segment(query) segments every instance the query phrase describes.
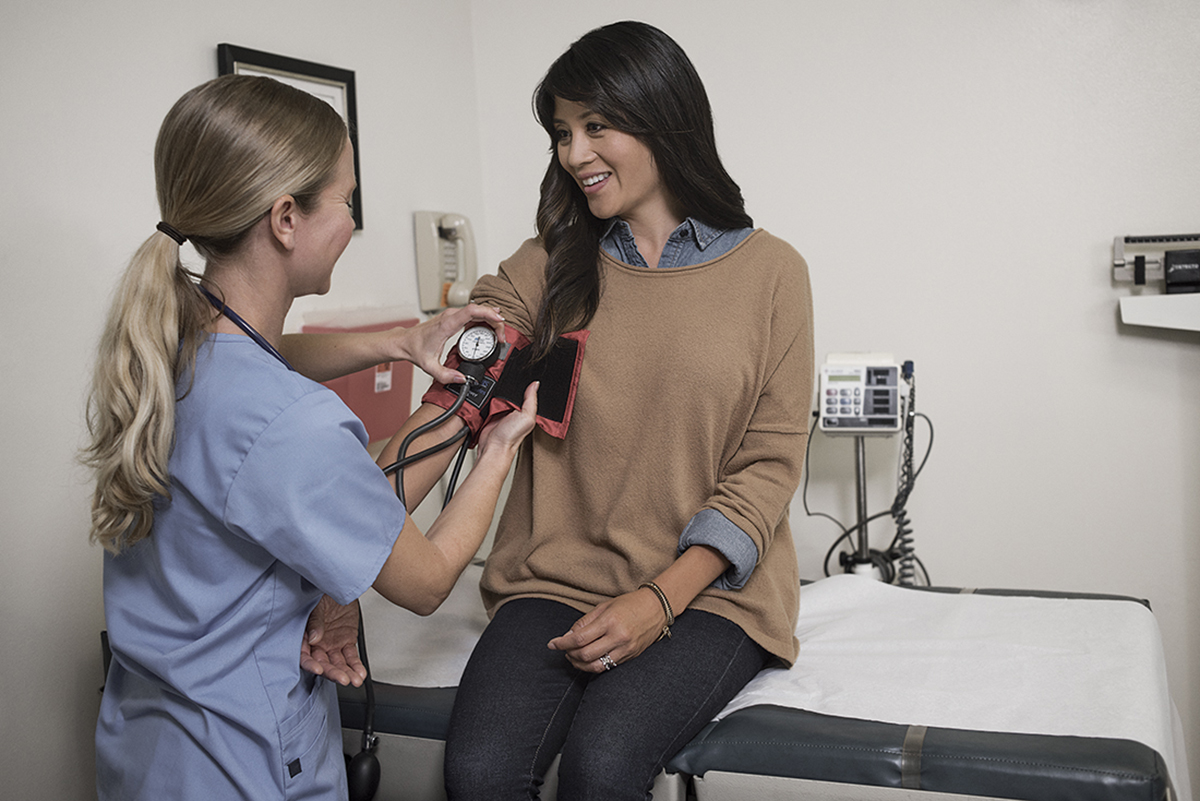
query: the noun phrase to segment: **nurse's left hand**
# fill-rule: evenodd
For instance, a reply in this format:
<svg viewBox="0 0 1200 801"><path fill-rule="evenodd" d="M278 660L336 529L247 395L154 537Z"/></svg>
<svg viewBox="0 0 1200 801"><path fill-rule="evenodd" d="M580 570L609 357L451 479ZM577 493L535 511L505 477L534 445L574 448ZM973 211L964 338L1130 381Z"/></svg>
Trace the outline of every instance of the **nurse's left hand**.
<svg viewBox="0 0 1200 801"><path fill-rule="evenodd" d="M309 617L305 638L301 645L300 665L303 669L316 675L323 676L342 685L361 686L367 674L358 653L357 644L359 609L358 602L342 606L325 594Z"/></svg>

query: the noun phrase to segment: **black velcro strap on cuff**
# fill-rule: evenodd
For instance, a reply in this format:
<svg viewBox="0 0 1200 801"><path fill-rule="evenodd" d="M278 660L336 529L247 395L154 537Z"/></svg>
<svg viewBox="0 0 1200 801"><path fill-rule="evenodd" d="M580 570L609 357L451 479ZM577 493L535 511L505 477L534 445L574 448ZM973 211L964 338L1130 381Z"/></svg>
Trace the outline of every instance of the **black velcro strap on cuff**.
<svg viewBox="0 0 1200 801"><path fill-rule="evenodd" d="M525 389L536 380L541 382L538 394L538 417L560 423L566 419L568 411L576 362L581 344L573 339L560 337L547 358L535 364L531 364L533 347L527 347L516 351L510 356L492 396L506 400L518 407L522 406Z"/></svg>

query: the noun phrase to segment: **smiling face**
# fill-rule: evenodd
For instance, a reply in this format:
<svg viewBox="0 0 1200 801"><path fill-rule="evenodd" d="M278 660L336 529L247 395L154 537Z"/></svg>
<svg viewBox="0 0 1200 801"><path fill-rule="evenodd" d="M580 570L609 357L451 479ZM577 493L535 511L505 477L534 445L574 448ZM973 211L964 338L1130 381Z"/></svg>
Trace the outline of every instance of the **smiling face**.
<svg viewBox="0 0 1200 801"><path fill-rule="evenodd" d="M556 98L554 115L555 145L559 164L572 177L583 192L593 215L601 219L619 217L634 226L669 226L672 230L682 219L676 215L649 148L634 136L611 127L603 117L580 103Z"/></svg>
<svg viewBox="0 0 1200 801"><path fill-rule="evenodd" d="M332 180L320 193L315 206L307 213L301 213L303 224L297 231L297 247L303 257L298 264L302 267L294 273L294 297L309 294L323 294L329 291L334 265L350 241L355 225L352 215L352 198L356 183L353 164L353 149L347 138Z"/></svg>

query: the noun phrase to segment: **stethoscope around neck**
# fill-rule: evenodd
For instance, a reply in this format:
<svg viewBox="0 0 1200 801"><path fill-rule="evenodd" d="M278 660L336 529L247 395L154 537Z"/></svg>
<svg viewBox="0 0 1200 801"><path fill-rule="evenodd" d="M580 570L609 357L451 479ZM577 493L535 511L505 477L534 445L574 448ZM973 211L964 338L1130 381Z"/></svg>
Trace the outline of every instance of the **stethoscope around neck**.
<svg viewBox="0 0 1200 801"><path fill-rule="evenodd" d="M264 350L282 363L288 370L296 372L295 368L284 357L271 343L223 301L219 299L204 285L198 283L197 286L200 291L217 311L231 321Z"/></svg>

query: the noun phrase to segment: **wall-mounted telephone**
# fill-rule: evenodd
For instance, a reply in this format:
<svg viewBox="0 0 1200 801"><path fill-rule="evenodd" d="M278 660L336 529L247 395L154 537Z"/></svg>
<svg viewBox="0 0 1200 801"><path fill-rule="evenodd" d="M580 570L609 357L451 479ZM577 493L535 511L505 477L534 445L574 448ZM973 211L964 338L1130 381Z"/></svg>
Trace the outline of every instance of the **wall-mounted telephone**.
<svg viewBox="0 0 1200 801"><path fill-rule="evenodd" d="M445 308L466 306L476 278L476 254L474 238L469 220L461 214L422 211L414 212L414 238L421 310L427 313L435 313Z"/></svg>

